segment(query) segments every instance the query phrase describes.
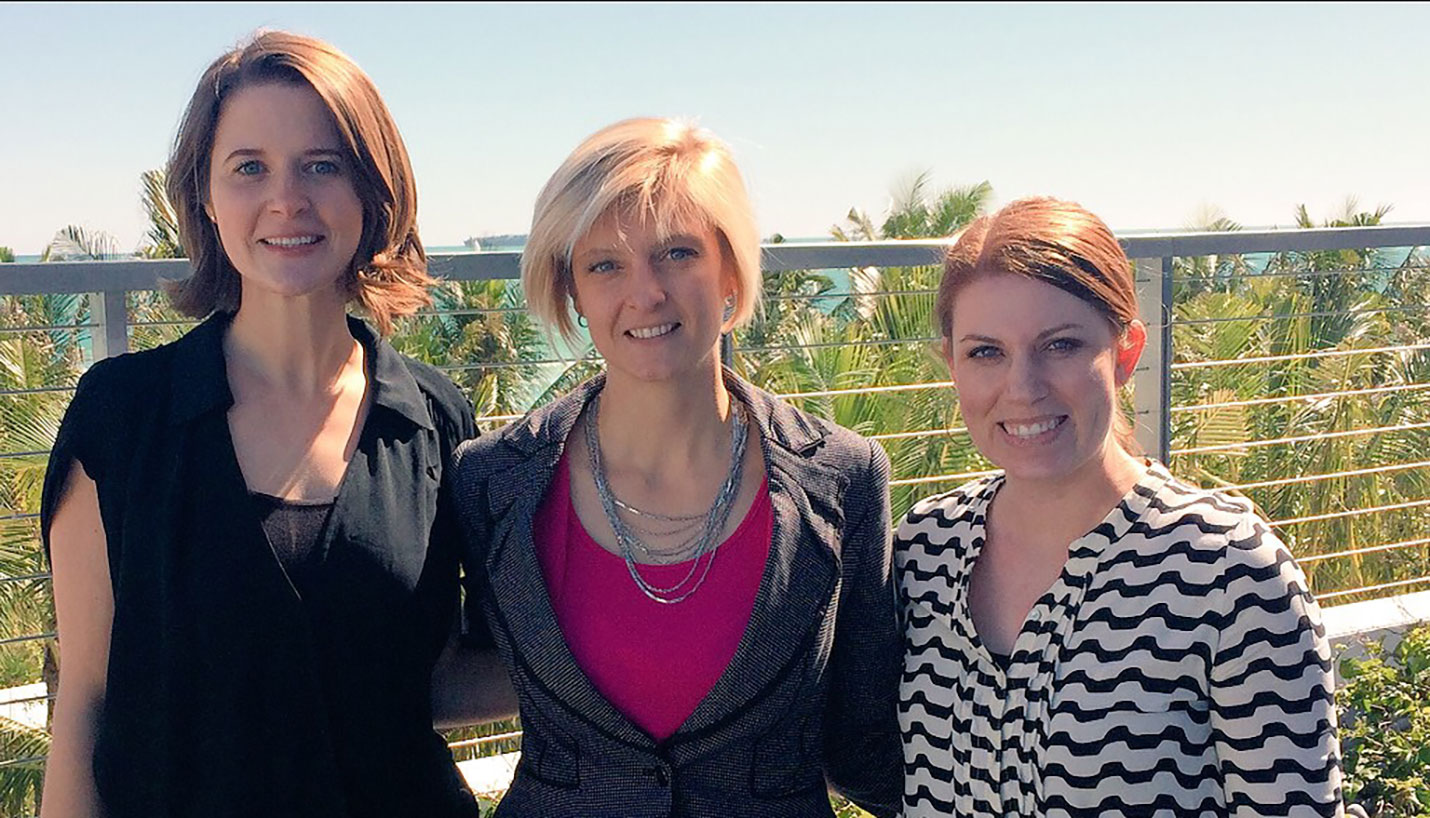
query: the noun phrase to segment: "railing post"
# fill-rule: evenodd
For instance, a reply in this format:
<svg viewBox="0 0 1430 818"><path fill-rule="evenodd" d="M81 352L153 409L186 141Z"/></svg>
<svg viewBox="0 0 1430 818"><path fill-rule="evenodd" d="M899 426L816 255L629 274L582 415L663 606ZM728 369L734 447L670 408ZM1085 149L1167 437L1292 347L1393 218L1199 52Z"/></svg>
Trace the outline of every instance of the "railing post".
<svg viewBox="0 0 1430 818"><path fill-rule="evenodd" d="M1170 453L1170 384L1172 349L1172 256L1134 259L1136 290L1141 318L1147 329L1147 341L1134 375L1135 439L1145 453L1165 463Z"/></svg>
<svg viewBox="0 0 1430 818"><path fill-rule="evenodd" d="M106 290L100 293L91 293L91 315L97 330L91 335L94 359L97 360L122 354L128 351L127 312L127 290Z"/></svg>

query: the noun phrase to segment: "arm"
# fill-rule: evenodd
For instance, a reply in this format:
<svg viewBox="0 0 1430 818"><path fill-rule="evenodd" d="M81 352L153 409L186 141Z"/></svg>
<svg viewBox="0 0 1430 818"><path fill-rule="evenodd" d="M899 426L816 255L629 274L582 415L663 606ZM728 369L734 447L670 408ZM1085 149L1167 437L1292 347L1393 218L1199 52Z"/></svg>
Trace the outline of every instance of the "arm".
<svg viewBox="0 0 1430 818"><path fill-rule="evenodd" d="M479 484L472 480L472 471L460 465L473 446L469 443L461 448L453 459L450 471L453 479L442 486L439 519L444 520L458 548L464 570L465 598L432 675L432 698L434 726L441 730L511 717L517 714L517 697L481 611L481 601L485 594L484 576L479 555L487 537L486 521L474 509L481 506ZM474 490L454 491L455 482Z"/></svg>
<svg viewBox="0 0 1430 818"><path fill-rule="evenodd" d="M879 816L893 815L900 807L903 789L901 745L897 719L898 686L902 667L902 646L898 623L898 609L892 570L892 547L888 481L890 468L887 456L878 444L870 441L869 466L853 476L850 492L862 492L869 498L846 534L843 552L845 564L830 665L831 683L825 720L824 757L827 776L836 789L862 807Z"/></svg>
<svg viewBox="0 0 1430 818"><path fill-rule="evenodd" d="M1330 652L1317 606L1287 548L1257 519L1237 529L1228 550L1226 584L1220 608L1221 628L1211 671L1211 725L1229 816L1341 815L1341 773Z"/></svg>
<svg viewBox="0 0 1430 818"><path fill-rule="evenodd" d="M49 539L60 652L59 688L53 716L51 750L45 774L41 818L85 818L101 815L93 774L93 755L96 727L104 698L114 605L105 536L101 520L96 485L77 460L72 465L50 527Z"/></svg>
<svg viewBox="0 0 1430 818"><path fill-rule="evenodd" d="M477 648L463 645L454 633L439 659L433 674L432 695L434 726L441 730L514 717L517 713L517 699L513 686L495 647Z"/></svg>

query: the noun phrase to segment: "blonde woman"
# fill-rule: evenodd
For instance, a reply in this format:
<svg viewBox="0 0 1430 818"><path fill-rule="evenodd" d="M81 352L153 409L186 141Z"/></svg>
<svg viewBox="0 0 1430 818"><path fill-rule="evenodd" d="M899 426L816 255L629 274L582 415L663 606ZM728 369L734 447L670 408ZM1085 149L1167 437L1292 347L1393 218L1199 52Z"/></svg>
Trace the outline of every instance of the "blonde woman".
<svg viewBox="0 0 1430 818"><path fill-rule="evenodd" d="M890 562L886 456L875 443L793 409L720 366L719 338L752 315L761 289L757 235L741 177L726 147L704 130L665 119L636 119L613 124L583 141L555 173L539 197L523 262L523 282L534 314L567 335L580 323L606 361L605 373L495 434L462 447L453 466L453 497L465 537L470 619L488 622L518 693L524 736L520 766L498 816L830 816L829 785L882 816L897 810L900 773L895 708L900 652ZM445 676L438 688L472 683Z"/></svg>

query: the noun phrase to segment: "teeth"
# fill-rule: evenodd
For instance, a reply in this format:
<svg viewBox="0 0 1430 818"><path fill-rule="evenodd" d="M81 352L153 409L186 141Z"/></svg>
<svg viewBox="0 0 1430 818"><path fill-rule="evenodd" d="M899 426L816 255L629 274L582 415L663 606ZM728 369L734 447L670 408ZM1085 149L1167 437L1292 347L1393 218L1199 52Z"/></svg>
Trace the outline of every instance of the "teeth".
<svg viewBox="0 0 1430 818"><path fill-rule="evenodd" d="M1003 424L1006 431L1017 437L1033 437L1054 429L1062 422L1062 418L1056 418L1034 424Z"/></svg>
<svg viewBox="0 0 1430 818"><path fill-rule="evenodd" d="M306 245L315 243L319 240L319 236L299 236L295 237L278 237L263 239L263 243L276 246L287 247Z"/></svg>
<svg viewBox="0 0 1430 818"><path fill-rule="evenodd" d="M658 337L673 331L676 327L676 323L666 323L658 326L628 330L631 335L639 339L648 339Z"/></svg>

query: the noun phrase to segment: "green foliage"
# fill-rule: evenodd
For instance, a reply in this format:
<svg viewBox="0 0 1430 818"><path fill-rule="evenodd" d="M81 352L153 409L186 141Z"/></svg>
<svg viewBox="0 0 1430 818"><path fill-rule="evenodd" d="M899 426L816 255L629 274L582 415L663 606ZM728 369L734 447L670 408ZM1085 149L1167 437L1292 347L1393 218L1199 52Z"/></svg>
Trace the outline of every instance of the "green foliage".
<svg viewBox="0 0 1430 818"><path fill-rule="evenodd" d="M69 225L58 231L42 253L40 261L48 262L92 260L110 260L120 257L115 238L102 231L94 231L77 225Z"/></svg>
<svg viewBox="0 0 1430 818"><path fill-rule="evenodd" d="M1369 646L1367 659L1345 658L1340 666L1343 683L1338 691L1338 703L1342 709L1340 733L1346 778L1344 788L1347 803L1360 803L1371 816L1417 816L1430 814L1430 626L1423 626L1408 633L1388 657L1378 643Z"/></svg>
<svg viewBox="0 0 1430 818"><path fill-rule="evenodd" d="M15 262L15 255L11 247L5 246L0 246L0 263L11 263Z"/></svg>
<svg viewBox="0 0 1430 818"><path fill-rule="evenodd" d="M186 257L180 238L175 212L167 196L165 172L162 168L141 173L141 202L149 221L149 225L144 244L138 253L141 257L154 259L170 259Z"/></svg>

